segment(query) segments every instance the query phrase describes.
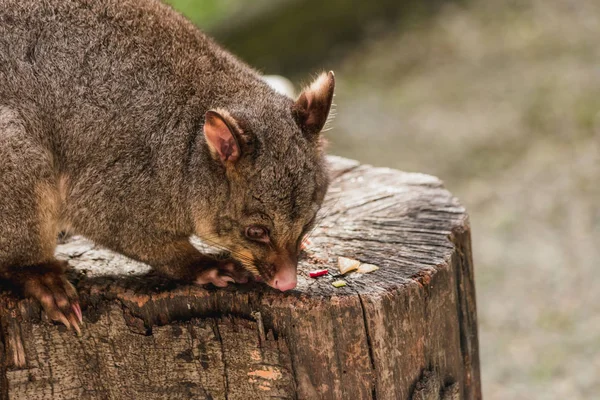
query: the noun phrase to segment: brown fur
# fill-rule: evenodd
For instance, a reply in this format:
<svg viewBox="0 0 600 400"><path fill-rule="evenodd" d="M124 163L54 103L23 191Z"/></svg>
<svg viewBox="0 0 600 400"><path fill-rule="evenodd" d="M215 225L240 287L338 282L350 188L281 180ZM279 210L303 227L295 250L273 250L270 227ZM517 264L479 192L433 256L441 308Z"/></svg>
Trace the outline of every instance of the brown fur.
<svg viewBox="0 0 600 400"><path fill-rule="evenodd" d="M38 207L37 212L38 212L37 219L39 222L39 232L37 232L40 238L40 242L42 246L41 253L44 260L52 260L54 253L56 239L59 233L60 208L61 204L58 182L43 182L37 184L35 192L37 197L36 202Z"/></svg>
<svg viewBox="0 0 600 400"><path fill-rule="evenodd" d="M210 268L230 267L232 263L213 260L197 252L189 243L189 236L195 234L228 251L252 272L259 272L266 280L278 273L277 259L295 260L302 234L307 232L327 189L327 176L319 132L326 120L333 94L333 74L323 75L296 102L269 89L256 72L230 55L167 6L156 0L0 0L0 274L13 276L16 286L35 281L39 285L28 292L42 301L48 287L70 293L70 286L52 266L57 232L66 228L130 257L147 263L173 279L194 280ZM231 164L212 155L203 131L204 116L210 109L220 113L235 133L240 156ZM258 223L270 229L271 246L250 242L244 235L245 227ZM20 274L20 267L36 266L40 278L31 278L35 273ZM43 288L43 274L53 274L52 282ZM72 323L73 315L58 305ZM63 294L55 295L56 302L65 298Z"/></svg>

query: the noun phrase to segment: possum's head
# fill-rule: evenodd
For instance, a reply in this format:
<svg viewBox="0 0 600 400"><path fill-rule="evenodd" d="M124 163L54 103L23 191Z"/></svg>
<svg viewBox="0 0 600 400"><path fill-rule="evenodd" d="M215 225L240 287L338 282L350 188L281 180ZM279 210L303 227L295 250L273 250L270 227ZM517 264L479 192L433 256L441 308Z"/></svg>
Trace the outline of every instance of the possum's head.
<svg viewBox="0 0 600 400"><path fill-rule="evenodd" d="M303 238L314 225L316 215L323 201L329 183L322 140L320 133L328 117L334 92L334 76L331 72L320 76L295 101L270 91L259 93L251 106L235 106L207 111L203 129L205 142L210 152L214 167L225 175L227 185L222 189L227 192L215 197L226 200L218 205L219 215L209 219L208 227L206 219L197 222L197 234L212 243L228 250L248 271L261 278L271 286L283 291L296 287L298 255Z"/></svg>

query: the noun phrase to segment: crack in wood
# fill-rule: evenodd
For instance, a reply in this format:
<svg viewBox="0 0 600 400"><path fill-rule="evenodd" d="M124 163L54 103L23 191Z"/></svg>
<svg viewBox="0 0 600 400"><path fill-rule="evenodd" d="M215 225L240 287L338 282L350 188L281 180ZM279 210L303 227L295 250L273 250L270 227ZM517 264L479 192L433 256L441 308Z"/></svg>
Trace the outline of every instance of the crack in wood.
<svg viewBox="0 0 600 400"><path fill-rule="evenodd" d="M219 342L221 350L221 354L223 366L224 390L224 394L225 400L229 400L229 385L228 366L225 354L225 347L220 333L219 324L218 320L214 320L214 325L215 333L216 337Z"/></svg>
<svg viewBox="0 0 600 400"><path fill-rule="evenodd" d="M298 371L295 366L296 358L294 353L295 349L287 336L282 338L286 344L289 352L290 358L290 364L291 374L296 390L293 392L294 400L299 400L299 391L296 389L300 387L300 383L298 377ZM287 326L293 326L291 319L291 312L286 314Z"/></svg>
<svg viewBox="0 0 600 400"><path fill-rule="evenodd" d="M360 304L363 320L365 333L368 347L369 357L371 365L372 370L374 374L374 380L372 383L373 388L372 389L371 396L372 400L377 400L377 394L375 380L377 379L375 363L375 359L373 353L373 346L370 332L369 331L369 327L367 319L366 314L365 308L362 296L358 292L357 294Z"/></svg>
<svg viewBox="0 0 600 400"><path fill-rule="evenodd" d="M456 292L458 297L457 306L457 316L460 328L460 347L464 365L464 371L465 375L461 390L465 398L480 398L481 392L479 369L479 361L475 297L475 285L473 280L472 259L470 249L465 249L464 246L470 244L470 232L467 228L456 233L450 238L456 244L456 251L453 257L455 265L456 283Z"/></svg>

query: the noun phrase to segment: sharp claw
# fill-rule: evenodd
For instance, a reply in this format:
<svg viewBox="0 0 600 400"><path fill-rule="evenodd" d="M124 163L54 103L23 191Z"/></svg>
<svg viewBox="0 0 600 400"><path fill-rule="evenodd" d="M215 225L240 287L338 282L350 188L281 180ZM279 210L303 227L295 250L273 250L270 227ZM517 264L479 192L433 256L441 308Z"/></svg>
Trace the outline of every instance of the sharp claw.
<svg viewBox="0 0 600 400"><path fill-rule="evenodd" d="M82 335L82 333L80 328L76 322L73 326L75 330L78 337L81 337Z"/></svg>
<svg viewBox="0 0 600 400"><path fill-rule="evenodd" d="M81 330L79 326L79 325L75 319L76 318L75 316L71 316L71 321L70 321L77 334L78 337L82 336L81 335Z"/></svg>
<svg viewBox="0 0 600 400"><path fill-rule="evenodd" d="M77 303L76 303L72 305L72 308L76 315L79 321L79 323L81 323L83 322L82 317L82 312L79 304Z"/></svg>
<svg viewBox="0 0 600 400"><path fill-rule="evenodd" d="M234 278L230 276L224 276L223 275L222 280L226 282L226 284L230 282L230 283L234 283L236 282Z"/></svg>
<svg viewBox="0 0 600 400"><path fill-rule="evenodd" d="M69 331L71 329L71 325L69 321L64 314L60 313L58 313L58 314L55 320L56 320L64 324Z"/></svg>

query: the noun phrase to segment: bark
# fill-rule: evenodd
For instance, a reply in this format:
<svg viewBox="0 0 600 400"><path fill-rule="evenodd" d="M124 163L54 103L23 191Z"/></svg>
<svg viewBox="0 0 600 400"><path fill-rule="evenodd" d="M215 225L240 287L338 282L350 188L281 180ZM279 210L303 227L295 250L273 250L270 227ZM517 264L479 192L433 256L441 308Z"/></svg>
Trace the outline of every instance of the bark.
<svg viewBox="0 0 600 400"><path fill-rule="evenodd" d="M63 327L49 323L36 303L6 294L0 295L0 399L344 399L481 399L474 284L468 219L464 209L435 177L366 166L348 160L332 157L333 184L322 212L325 217L312 236L313 243L300 261L298 290L281 294L259 283L219 288L176 285L152 275L147 267L94 245L80 237L58 247L57 255L74 266L71 276L81 296L85 325L80 339ZM343 278L349 286L335 289L331 284L335 277L308 278L308 270L327 268L335 272L338 255L381 266L380 270L367 274L352 273Z"/></svg>

